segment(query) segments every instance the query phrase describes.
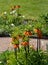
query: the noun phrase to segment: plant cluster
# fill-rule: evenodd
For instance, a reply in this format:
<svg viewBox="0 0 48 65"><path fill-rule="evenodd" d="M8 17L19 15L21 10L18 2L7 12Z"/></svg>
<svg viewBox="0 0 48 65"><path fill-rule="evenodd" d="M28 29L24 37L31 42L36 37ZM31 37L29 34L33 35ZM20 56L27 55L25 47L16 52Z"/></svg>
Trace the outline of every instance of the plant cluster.
<svg viewBox="0 0 48 65"><path fill-rule="evenodd" d="M42 64L47 65L48 65L48 53L46 52L41 51L43 50L39 50L38 52L34 50L30 47L29 54L28 51L26 56L26 53L23 47L21 47L20 50L21 51L17 53L17 60L16 57L13 51L5 51L5 52L0 54L0 65L44 65Z"/></svg>
<svg viewBox="0 0 48 65"><path fill-rule="evenodd" d="M23 17L20 11L21 6L19 5L14 5L13 7L12 5L10 12L6 12L6 11L2 13L2 15L0 17L0 34L4 33L5 34L9 33L7 34L11 35L15 29L16 31L16 33L22 33L21 34L26 30L27 31L31 31L33 36L34 34L35 36L35 34L33 30L36 28L39 28L42 32L43 35L48 35L48 14L43 16L41 16L37 19L33 18L35 19L28 20L24 20L27 18L24 16ZM21 32L19 32L19 31L20 31Z"/></svg>

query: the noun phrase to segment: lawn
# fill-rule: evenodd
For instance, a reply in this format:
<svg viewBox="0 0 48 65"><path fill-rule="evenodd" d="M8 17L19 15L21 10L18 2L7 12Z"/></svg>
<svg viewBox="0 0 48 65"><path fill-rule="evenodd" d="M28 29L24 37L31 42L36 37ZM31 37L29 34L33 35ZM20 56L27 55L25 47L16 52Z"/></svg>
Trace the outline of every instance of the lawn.
<svg viewBox="0 0 48 65"><path fill-rule="evenodd" d="M20 5L21 7L20 11L24 16L25 14L26 18L32 18L34 15L34 17L38 17L40 15L44 14L48 12L48 0L0 0L0 14L4 11L10 11L11 7L11 6L16 5Z"/></svg>

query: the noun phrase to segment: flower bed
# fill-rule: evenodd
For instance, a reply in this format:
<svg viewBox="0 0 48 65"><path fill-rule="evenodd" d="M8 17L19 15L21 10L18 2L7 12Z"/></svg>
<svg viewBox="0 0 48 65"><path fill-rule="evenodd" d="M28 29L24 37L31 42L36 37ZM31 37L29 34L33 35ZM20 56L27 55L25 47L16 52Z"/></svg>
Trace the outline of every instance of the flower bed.
<svg viewBox="0 0 48 65"><path fill-rule="evenodd" d="M0 54L0 65L5 65L3 64L8 65L44 65L42 64L47 65L48 65L48 53L47 52L43 52L42 50L37 51L39 52L35 51L31 46L28 54L28 50L26 50L22 47L21 49L20 47L20 51L17 51L17 53L10 51L5 51L5 52Z"/></svg>
<svg viewBox="0 0 48 65"><path fill-rule="evenodd" d="M0 64L5 65L47 65L48 63L48 54L47 50L46 52L42 50L41 49L41 43L40 39L44 38L43 37L43 33L44 35L46 33L48 36L48 29L46 28L48 28L46 20L43 19L41 22L41 19L37 20L29 21L28 22L24 21L24 16L21 15L19 9L20 9L20 5L16 5L18 6L14 5L11 9L10 14L7 14L7 12L4 12L3 17L2 15L0 20L3 22L0 22L2 25L0 25L1 27L0 31L1 29L0 33L4 32L3 33L4 35L5 32L9 33L10 36L12 40L11 39L11 43L13 46L14 51L7 51L0 55L1 56L0 60L1 60ZM34 44L33 46L32 44L30 48L30 44L29 42L30 38L28 38L34 35L37 36L36 50L34 47ZM20 40L21 38L21 42L20 44Z"/></svg>
<svg viewBox="0 0 48 65"><path fill-rule="evenodd" d="M11 7L11 10L9 12L7 12L6 11L2 13L2 15L0 16L0 36L11 36L12 32L16 29L19 28L19 30L17 30L16 33L17 31L20 32L22 35L23 31L31 31L32 32L32 35L35 35L35 33L34 33L34 29L38 29L41 30L43 36L48 36L48 14L45 15L42 15L42 16L38 17L38 19L35 18L32 18L32 19L26 19L26 17L25 16L21 14L20 10L21 6L20 5L15 5ZM20 30L20 31L19 30ZM20 32L21 31L21 32Z"/></svg>

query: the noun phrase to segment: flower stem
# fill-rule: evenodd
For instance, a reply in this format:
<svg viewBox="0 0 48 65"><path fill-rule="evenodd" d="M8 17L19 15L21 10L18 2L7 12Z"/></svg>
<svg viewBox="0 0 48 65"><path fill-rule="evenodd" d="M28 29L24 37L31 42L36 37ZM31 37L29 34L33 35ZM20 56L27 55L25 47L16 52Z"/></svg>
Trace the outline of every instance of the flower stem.
<svg viewBox="0 0 48 65"><path fill-rule="evenodd" d="M26 65L27 65L27 51L26 47L24 47L25 51L26 63Z"/></svg>
<svg viewBox="0 0 48 65"><path fill-rule="evenodd" d="M14 52L15 52L16 64L17 65L17 49L15 47Z"/></svg>
<svg viewBox="0 0 48 65"><path fill-rule="evenodd" d="M28 54L29 52L29 44L28 46Z"/></svg>
<svg viewBox="0 0 48 65"><path fill-rule="evenodd" d="M37 51L38 53L38 48L39 44L38 43L38 38L37 41Z"/></svg>
<svg viewBox="0 0 48 65"><path fill-rule="evenodd" d="M37 39L37 53L38 51L39 50L41 46L40 39Z"/></svg>

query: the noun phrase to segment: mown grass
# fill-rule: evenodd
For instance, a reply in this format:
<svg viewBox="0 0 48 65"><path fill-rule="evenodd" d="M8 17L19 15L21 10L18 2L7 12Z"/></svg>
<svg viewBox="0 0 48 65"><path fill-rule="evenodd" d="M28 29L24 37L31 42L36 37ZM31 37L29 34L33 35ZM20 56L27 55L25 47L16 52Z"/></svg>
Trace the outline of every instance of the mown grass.
<svg viewBox="0 0 48 65"><path fill-rule="evenodd" d="M48 12L48 0L0 0L0 15L1 13L1 12L6 11L10 11L11 6L16 5L21 5L21 7L20 12L27 17L29 17L29 18L33 16L38 17L40 15L44 14Z"/></svg>

